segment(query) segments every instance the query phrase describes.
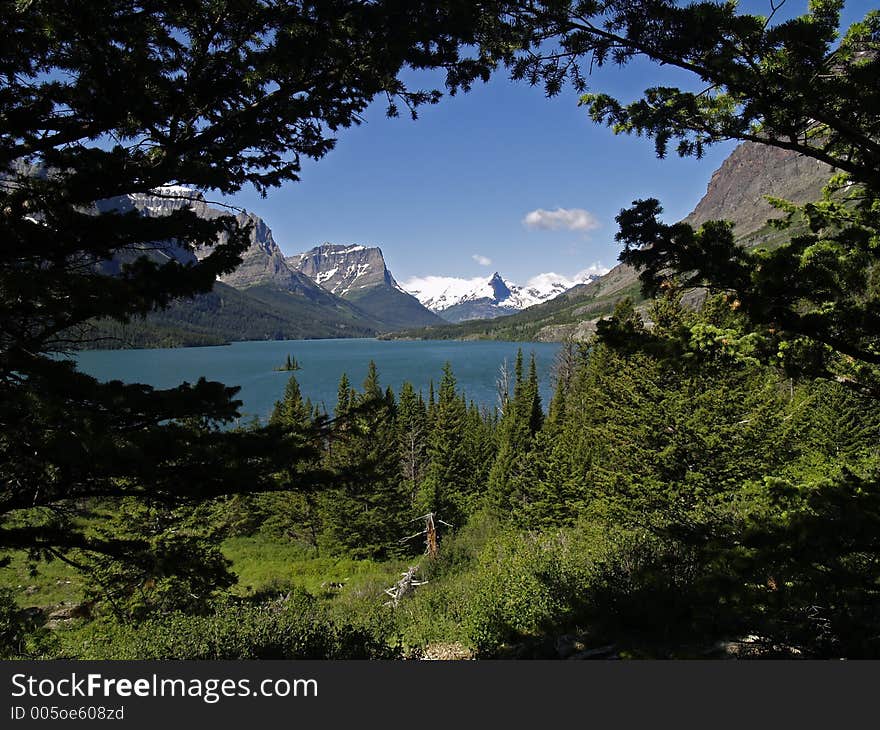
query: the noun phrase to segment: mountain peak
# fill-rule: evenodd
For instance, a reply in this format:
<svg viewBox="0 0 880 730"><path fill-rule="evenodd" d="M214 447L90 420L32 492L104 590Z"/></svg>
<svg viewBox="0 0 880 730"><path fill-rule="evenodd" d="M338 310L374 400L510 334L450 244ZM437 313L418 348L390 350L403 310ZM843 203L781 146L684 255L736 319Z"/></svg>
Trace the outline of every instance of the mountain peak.
<svg viewBox="0 0 880 730"><path fill-rule="evenodd" d="M382 252L379 248L360 245L343 245L326 242L310 250L287 258L288 265L302 273L333 294L351 301L389 327L400 327L436 324L442 320L419 303L417 299L404 291L397 283L386 265Z"/></svg>
<svg viewBox="0 0 880 730"><path fill-rule="evenodd" d="M493 299L495 304L498 304L510 298L512 294L511 290L498 272L495 272L492 277L489 283L493 293Z"/></svg>
<svg viewBox="0 0 880 730"><path fill-rule="evenodd" d="M458 322L467 319L484 319L510 314L552 298L575 286L592 280L598 276L596 269L588 269L569 277L550 272L532 276L524 286L507 281L496 271L488 281L482 277L470 279L441 276L413 277L404 283L404 289L417 297L426 307L450 321Z"/></svg>
<svg viewBox="0 0 880 730"><path fill-rule="evenodd" d="M325 242L305 253L320 252L329 255L346 255L366 251L373 251L378 252L379 256L382 257L381 250L377 247L369 247L361 245L354 245L336 244L329 242Z"/></svg>
<svg viewBox="0 0 880 730"><path fill-rule="evenodd" d="M387 271L383 254L379 248L360 245L345 245L326 242L310 250L287 258L288 264L305 274L329 291L339 296L343 296L356 290L381 285L389 279L390 275Z"/></svg>

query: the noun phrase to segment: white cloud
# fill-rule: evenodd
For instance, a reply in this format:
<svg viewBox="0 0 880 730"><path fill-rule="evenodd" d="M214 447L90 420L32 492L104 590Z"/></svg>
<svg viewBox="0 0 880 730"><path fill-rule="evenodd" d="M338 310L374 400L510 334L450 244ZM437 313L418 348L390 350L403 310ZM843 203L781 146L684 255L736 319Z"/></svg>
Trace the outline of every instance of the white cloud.
<svg viewBox="0 0 880 730"><path fill-rule="evenodd" d="M492 262L492 259L486 256L478 254L473 254L472 259L477 263L482 266L491 266Z"/></svg>
<svg viewBox="0 0 880 730"><path fill-rule="evenodd" d="M598 228L600 224L597 218L587 210L579 208L557 208L553 210L537 209L526 214L522 221L527 228L549 230L567 230L587 232Z"/></svg>

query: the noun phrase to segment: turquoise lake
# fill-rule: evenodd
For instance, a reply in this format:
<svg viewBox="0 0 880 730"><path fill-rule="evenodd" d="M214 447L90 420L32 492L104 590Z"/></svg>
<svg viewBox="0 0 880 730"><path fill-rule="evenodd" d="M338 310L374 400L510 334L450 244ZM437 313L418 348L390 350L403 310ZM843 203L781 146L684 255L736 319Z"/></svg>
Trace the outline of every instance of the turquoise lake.
<svg viewBox="0 0 880 730"><path fill-rule="evenodd" d="M464 390L469 400L491 407L497 403L497 380L502 363L506 360L512 370L518 348L522 348L526 361L531 353L535 354L545 409L552 392L551 373L560 344L556 343L520 343L485 341L382 341L374 339L339 339L237 342L227 346L165 349L83 351L75 355L81 370L99 379L146 383L158 388L172 387L184 382L195 382L200 377L242 387L237 398L243 401L241 412L243 422L255 416L265 420L279 398L290 375L295 374L304 394L316 403L324 403L328 411L332 413L340 377L344 371L357 389L366 375L369 360L376 362L383 387L391 386L396 393L407 379L427 396L429 382L438 383L444 363L450 361L460 390ZM276 372L272 369L283 364L288 353L302 366L296 373Z"/></svg>

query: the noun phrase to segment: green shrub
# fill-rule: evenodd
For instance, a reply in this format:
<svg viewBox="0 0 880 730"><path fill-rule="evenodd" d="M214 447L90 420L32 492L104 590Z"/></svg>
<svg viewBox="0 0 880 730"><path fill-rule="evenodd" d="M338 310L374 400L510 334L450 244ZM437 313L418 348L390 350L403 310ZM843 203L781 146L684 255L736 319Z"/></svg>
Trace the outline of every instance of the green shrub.
<svg viewBox="0 0 880 730"><path fill-rule="evenodd" d="M493 654L505 643L527 637L536 637L565 625L574 617L590 579L590 560L584 552L577 550L573 534L566 531L551 535L526 533L504 536L490 542L481 554L465 618L465 628L473 647L483 654Z"/></svg>
<svg viewBox="0 0 880 730"><path fill-rule="evenodd" d="M394 658L400 655L400 647L391 643L380 625L365 626L331 620L311 595L303 591L294 591L284 600L260 604L236 603L223 606L210 616L193 616L175 613L160 620L149 620L135 627L106 622L94 624L68 642L67 654L85 659L183 659L206 660L243 659L359 659Z"/></svg>
<svg viewBox="0 0 880 730"><path fill-rule="evenodd" d="M505 656L512 650L534 656L555 656L554 641L563 634L589 635L592 644L615 643L622 647L639 646L641 654L660 651L646 648L670 640L675 632L687 634L696 624L690 609L699 610L693 594L697 573L691 553L675 541L657 539L644 530L627 530L594 523L549 533L494 533L474 555L453 540L451 566L442 558L434 568L436 579L418 590L412 599L397 609L406 646L423 646L436 642L459 641L485 656Z"/></svg>

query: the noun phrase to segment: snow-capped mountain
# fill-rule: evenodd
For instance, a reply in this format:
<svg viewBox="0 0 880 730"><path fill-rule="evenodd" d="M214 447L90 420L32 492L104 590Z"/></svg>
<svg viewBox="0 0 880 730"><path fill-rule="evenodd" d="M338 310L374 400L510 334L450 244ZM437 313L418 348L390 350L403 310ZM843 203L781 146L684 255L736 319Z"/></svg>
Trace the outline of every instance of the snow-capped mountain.
<svg viewBox="0 0 880 730"><path fill-rule="evenodd" d="M400 288L387 268L381 250L377 247L369 247L361 245L340 245L325 243L306 252L289 256L286 260L289 265L301 271L330 292L343 297L358 290L383 285L398 289Z"/></svg>
<svg viewBox="0 0 880 730"><path fill-rule="evenodd" d="M524 286L504 280L497 271L490 279L480 278L467 279L454 277L432 276L412 278L403 283L403 288L415 296L422 304L448 321L457 322L469 319L487 319L513 313L553 298L576 285L590 282L602 275L606 271L597 267L590 267L571 278L551 272L533 276Z"/></svg>
<svg viewBox="0 0 880 730"><path fill-rule="evenodd" d="M442 319L422 306L416 298L401 289L386 266L380 248L357 245L345 246L325 244L309 251L286 258L267 223L253 213L239 212L235 217L240 225L249 227L250 244L242 254L242 262L235 270L219 277L218 282L256 299L274 313L280 306L282 316L297 315L302 319L304 335L318 332L321 336L358 335L443 323ZM212 219L230 212L209 206L199 192L180 186L167 186L154 191L108 201L106 205L123 210L135 209L145 216L163 216L188 206L200 217ZM188 264L209 253L210 249L191 250L173 243L160 245L159 252ZM224 242L227 234L221 233L217 241Z"/></svg>
<svg viewBox="0 0 880 730"><path fill-rule="evenodd" d="M240 212L235 215L239 225L250 225L250 245L242 254L242 263L233 271L219 277L220 281L242 291L255 286L267 285L304 296L311 300L332 304L332 297L327 296L326 291L307 276L286 264L283 252L275 240L272 231L263 219L252 213ZM225 215L231 215L230 211L213 207L206 203L201 193L183 186L171 185L158 188L150 193L129 195L126 200L145 216L166 216L179 209L187 207L203 218L212 219ZM201 258L209 253L211 249L200 249L191 254L185 252L175 254L178 259L187 255ZM221 243L227 241L227 234L221 233L218 239Z"/></svg>
<svg viewBox="0 0 880 730"><path fill-rule="evenodd" d="M286 257L286 263L290 268L308 277L329 292L350 302L391 328L434 325L442 323L442 319L427 309L414 297L400 287L387 267L381 248L358 245L342 245L325 243L306 252Z"/></svg>

